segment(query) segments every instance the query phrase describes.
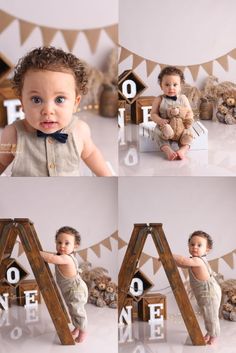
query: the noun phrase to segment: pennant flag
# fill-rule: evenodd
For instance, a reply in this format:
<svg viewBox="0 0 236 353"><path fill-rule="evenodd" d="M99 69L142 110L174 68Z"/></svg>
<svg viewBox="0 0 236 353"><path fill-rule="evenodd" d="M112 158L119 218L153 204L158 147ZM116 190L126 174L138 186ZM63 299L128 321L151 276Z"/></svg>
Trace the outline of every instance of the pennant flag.
<svg viewBox="0 0 236 353"><path fill-rule="evenodd" d="M84 34L85 34L90 46L92 53L95 53L96 49L100 36L101 29L86 29L88 30L83 30Z"/></svg>
<svg viewBox="0 0 236 353"><path fill-rule="evenodd" d="M152 257L153 265L153 274L155 275L158 271L162 264L161 261L160 261L156 258Z"/></svg>
<svg viewBox="0 0 236 353"><path fill-rule="evenodd" d="M225 71L228 71L228 57L229 56L225 55L223 56L222 56L216 59L218 63L222 66Z"/></svg>
<svg viewBox="0 0 236 353"><path fill-rule="evenodd" d="M109 26L104 28L104 29L107 34L111 39L114 43L118 43L118 26L117 24L115 25Z"/></svg>
<svg viewBox="0 0 236 353"><path fill-rule="evenodd" d="M1 9L0 12L0 33L2 33L12 22L15 18L13 16L9 15L3 11Z"/></svg>
<svg viewBox="0 0 236 353"><path fill-rule="evenodd" d="M118 231L115 231L110 237L116 240L118 240Z"/></svg>
<svg viewBox="0 0 236 353"><path fill-rule="evenodd" d="M219 259L216 259L209 261L209 263L211 267L214 272L218 273L218 271Z"/></svg>
<svg viewBox="0 0 236 353"><path fill-rule="evenodd" d="M211 62L207 62L202 64L201 65L208 74L208 75L212 75L213 73L213 61L209 61Z"/></svg>
<svg viewBox="0 0 236 353"><path fill-rule="evenodd" d="M141 63L144 59L143 57L133 54L133 64L132 68L135 69L138 65L142 64Z"/></svg>
<svg viewBox="0 0 236 353"><path fill-rule="evenodd" d="M234 265L233 252L232 252L227 254L223 256L222 257L222 258L228 265L232 270L234 267Z"/></svg>
<svg viewBox="0 0 236 353"><path fill-rule="evenodd" d="M200 66L201 65L192 65L187 67L189 68L189 69L191 73L193 80L196 81L197 79L198 74Z"/></svg>
<svg viewBox="0 0 236 353"><path fill-rule="evenodd" d="M147 77L149 77L156 67L157 65L158 64L154 62L149 60L146 60L146 67Z"/></svg>
<svg viewBox="0 0 236 353"><path fill-rule="evenodd" d="M83 249L83 250L78 251L78 255L85 261L87 261L87 249Z"/></svg>
<svg viewBox="0 0 236 353"><path fill-rule="evenodd" d="M233 49L232 51L227 54L234 59L236 59L236 49Z"/></svg>
<svg viewBox="0 0 236 353"><path fill-rule="evenodd" d="M58 30L56 29L55 29L48 27L41 26L40 28L42 35L43 40L43 44L46 46L49 46L51 43L55 35Z"/></svg>
<svg viewBox="0 0 236 353"><path fill-rule="evenodd" d="M24 21L19 19L20 35L20 41L22 46L24 43L28 38L32 32L36 27L36 25L29 22Z"/></svg>
<svg viewBox="0 0 236 353"><path fill-rule="evenodd" d="M120 63L130 56L132 53L126 49L121 47L121 50L119 59L119 63Z"/></svg>
<svg viewBox="0 0 236 353"><path fill-rule="evenodd" d="M79 32L76 30L61 30L63 36L67 46L70 52L72 52L75 44L75 42L77 38L77 36Z"/></svg>
<svg viewBox="0 0 236 353"><path fill-rule="evenodd" d="M107 248L108 250L112 251L111 243L110 238L111 237L109 237L105 239L101 242L103 246Z"/></svg>
<svg viewBox="0 0 236 353"><path fill-rule="evenodd" d="M150 256L144 253L142 253L139 260L139 267L142 267L150 258Z"/></svg>
<svg viewBox="0 0 236 353"><path fill-rule="evenodd" d="M126 246L128 244L120 238L118 238L118 248L119 250Z"/></svg>
<svg viewBox="0 0 236 353"><path fill-rule="evenodd" d="M101 257L100 244L96 244L92 246L89 248L94 251L93 252L98 256L96 257Z"/></svg>

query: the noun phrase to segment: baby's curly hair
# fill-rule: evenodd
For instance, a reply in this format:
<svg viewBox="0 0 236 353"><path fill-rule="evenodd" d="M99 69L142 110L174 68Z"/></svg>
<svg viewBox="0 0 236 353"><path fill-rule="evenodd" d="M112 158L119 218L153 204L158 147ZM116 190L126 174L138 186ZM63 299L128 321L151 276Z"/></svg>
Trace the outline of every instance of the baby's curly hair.
<svg viewBox="0 0 236 353"><path fill-rule="evenodd" d="M213 241L211 236L205 232L200 230L196 230L198 231L195 231L189 236L188 243L189 244L191 240L194 236L198 236L203 238L207 240L207 245L209 249L212 249L213 247Z"/></svg>
<svg viewBox="0 0 236 353"><path fill-rule="evenodd" d="M64 233L71 235L73 235L75 239L75 243L78 247L80 245L81 239L80 233L74 228L68 226L64 226L62 227L56 231L55 240L57 240L57 239L59 235L59 234Z"/></svg>
<svg viewBox="0 0 236 353"><path fill-rule="evenodd" d="M185 78L183 72L181 70L174 66L165 66L161 71L158 76L158 81L160 85L162 81L162 80L165 75L175 75L180 77L181 83L185 83Z"/></svg>
<svg viewBox="0 0 236 353"><path fill-rule="evenodd" d="M23 57L19 60L16 66L14 71L14 75L11 82L14 90L17 96L21 96L25 75L28 70L46 70L60 72L71 73L74 75L76 86L76 93L79 94L79 93L86 94L87 92L87 86L88 78L85 66L76 56L71 53L67 53L61 49L49 46L50 47L45 46L36 48L29 52Z"/></svg>

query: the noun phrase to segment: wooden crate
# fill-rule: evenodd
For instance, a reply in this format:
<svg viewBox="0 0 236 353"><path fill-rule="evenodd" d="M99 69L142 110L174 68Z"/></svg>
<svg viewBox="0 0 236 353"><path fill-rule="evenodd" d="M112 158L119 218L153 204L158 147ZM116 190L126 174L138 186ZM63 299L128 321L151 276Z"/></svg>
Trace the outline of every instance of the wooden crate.
<svg viewBox="0 0 236 353"><path fill-rule="evenodd" d="M4 282L0 282L0 295L4 294L2 293L7 293L9 294L8 301L9 307L11 306L13 299L14 301L15 292L14 288L6 283Z"/></svg>
<svg viewBox="0 0 236 353"><path fill-rule="evenodd" d="M14 288L15 288L28 276L28 272L13 258L7 258L3 260L2 260L0 268L0 280L2 280ZM19 274L19 280L16 282L9 282L7 277L7 273L11 268L15 268L18 270Z"/></svg>
<svg viewBox="0 0 236 353"><path fill-rule="evenodd" d="M140 319L144 321L148 321L150 318L149 312L150 312L148 305L151 304L163 304L163 308L160 312L163 316L165 320L167 317L166 298L166 296L159 293L149 293L142 297L138 304L138 314Z"/></svg>
<svg viewBox="0 0 236 353"><path fill-rule="evenodd" d="M17 289L17 301L18 305L23 306L25 305L25 296L24 291L37 290L37 296L36 294L35 299L39 304L41 301L41 297L38 285L36 281L32 279L33 280L29 279L30 280L25 280L21 282Z"/></svg>
<svg viewBox="0 0 236 353"><path fill-rule="evenodd" d="M132 280L136 278L142 281L143 287L143 293L139 295L134 295L130 292L129 291L129 295L133 297L137 302L147 293L147 291L151 289L152 286L153 288L153 284L149 278L138 268L139 269L136 269L135 273ZM131 280L131 284L132 286L132 282Z"/></svg>
<svg viewBox="0 0 236 353"><path fill-rule="evenodd" d="M17 99L17 98L12 88L9 80L5 80L0 83L0 127L5 127L3 126L7 125L7 110L4 106L3 104L4 100L11 99Z"/></svg>
<svg viewBox="0 0 236 353"><path fill-rule="evenodd" d="M138 97L136 101L131 105L131 121L136 124L141 124L139 123L147 122L150 120L152 120L147 116L151 114L150 113L152 106L153 101L155 97L153 96L140 96L142 97Z"/></svg>
<svg viewBox="0 0 236 353"><path fill-rule="evenodd" d="M124 99L128 102L126 103L132 104L141 94L146 88L146 86L142 80L131 70L126 70L119 76L118 83L118 87L119 99ZM128 93L124 91L124 85L126 81L128 82L132 82L133 86L135 86L135 93L132 97L128 97L127 94ZM131 93L132 92L129 92L129 96Z"/></svg>

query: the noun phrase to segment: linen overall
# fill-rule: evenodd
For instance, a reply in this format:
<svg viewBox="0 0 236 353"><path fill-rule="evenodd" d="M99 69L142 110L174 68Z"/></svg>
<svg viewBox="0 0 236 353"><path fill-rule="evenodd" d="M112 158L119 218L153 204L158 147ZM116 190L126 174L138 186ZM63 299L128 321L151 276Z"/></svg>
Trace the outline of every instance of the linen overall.
<svg viewBox="0 0 236 353"><path fill-rule="evenodd" d="M85 331L87 327L87 317L85 309L85 305L88 299L88 289L86 284L80 276L77 260L73 254L70 255L74 262L77 271L76 276L72 277L65 277L60 271L57 264L56 266L55 264L56 280L58 285L61 291L69 311L71 318L71 320L76 329L78 326L81 330Z"/></svg>
<svg viewBox="0 0 236 353"><path fill-rule="evenodd" d="M198 304L202 312L206 329L208 334L213 337L219 336L220 332L219 314L219 310L221 299L221 289L219 285L213 275L213 271L211 270L210 266L207 261L207 260L201 257L202 261L204 262L206 266L210 276L208 280L198 280L194 275L191 268L189 268L190 285L196 298Z"/></svg>
<svg viewBox="0 0 236 353"><path fill-rule="evenodd" d="M43 138L37 136L36 131L32 132L26 131L22 120L18 120L13 123L17 132L17 147L12 169L12 176L22 177L21 176L33 177L42 176L42 177L51 176L79 176L79 169L80 155L77 143L78 138L76 132L78 117L74 115L69 125L61 131L69 134L66 143L61 143L51 137Z"/></svg>
<svg viewBox="0 0 236 353"><path fill-rule="evenodd" d="M185 102L184 95L180 95L178 96L176 101L173 100L168 98L163 95L162 98L159 110L159 112L158 112L161 118L165 119L169 118L167 116L167 109L171 107L181 106L185 106L186 105ZM154 138L155 140L158 144L160 148L164 146L165 145L167 145L171 147L171 140L164 140L161 136L161 131L158 125L159 124L157 124L154 130Z"/></svg>

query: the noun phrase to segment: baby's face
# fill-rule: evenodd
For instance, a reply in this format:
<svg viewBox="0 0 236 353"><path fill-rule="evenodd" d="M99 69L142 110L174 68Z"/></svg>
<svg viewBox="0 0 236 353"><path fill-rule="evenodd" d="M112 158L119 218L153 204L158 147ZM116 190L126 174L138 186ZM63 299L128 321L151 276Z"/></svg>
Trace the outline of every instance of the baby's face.
<svg viewBox="0 0 236 353"><path fill-rule="evenodd" d="M189 244L189 253L194 257L200 257L207 254L209 251L210 250L207 243L207 239L199 236L193 236L190 241Z"/></svg>
<svg viewBox="0 0 236 353"><path fill-rule="evenodd" d="M23 110L25 114L25 119L32 128L42 131L45 133L52 133L65 127L69 124L72 118L72 114L76 111L80 100L80 96L76 96L75 77L70 73L47 71L37 71L29 70L25 75L21 98Z"/></svg>
<svg viewBox="0 0 236 353"><path fill-rule="evenodd" d="M56 246L57 254L58 252L61 256L63 254L67 254L67 255L73 252L75 247L75 236L67 233L59 233L56 240Z"/></svg>
<svg viewBox="0 0 236 353"><path fill-rule="evenodd" d="M172 96L176 96L180 93L181 89L181 80L179 76L177 75L164 75L162 79L162 81L160 85L162 90L165 95Z"/></svg>

